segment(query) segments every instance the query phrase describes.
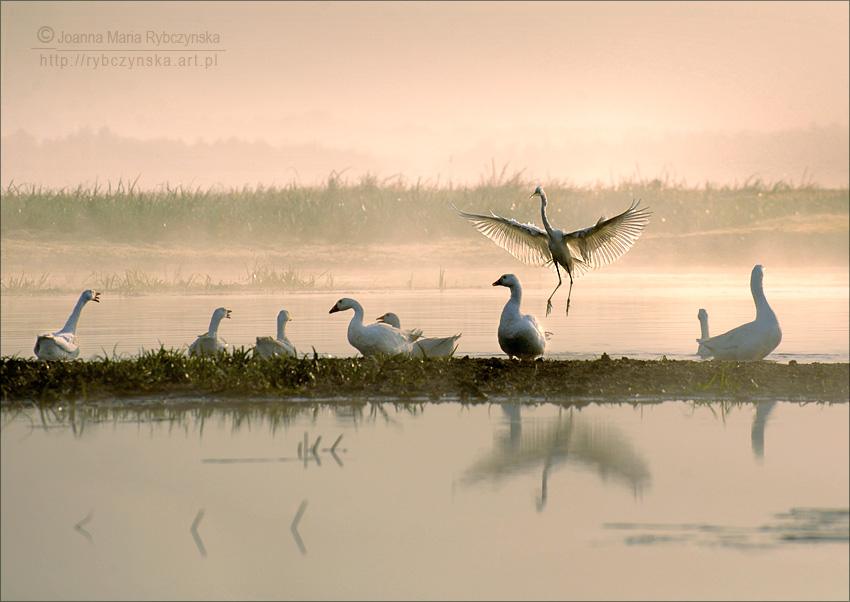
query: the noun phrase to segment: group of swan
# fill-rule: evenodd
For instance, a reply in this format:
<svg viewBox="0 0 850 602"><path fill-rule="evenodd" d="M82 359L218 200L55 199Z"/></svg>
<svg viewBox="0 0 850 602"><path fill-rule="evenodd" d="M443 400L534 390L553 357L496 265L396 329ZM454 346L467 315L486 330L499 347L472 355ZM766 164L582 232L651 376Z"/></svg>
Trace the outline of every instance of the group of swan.
<svg viewBox="0 0 850 602"><path fill-rule="evenodd" d="M453 355L457 347L456 343L462 334L441 338L424 338L421 329L409 331L401 329L399 317L393 313L383 314L375 323L363 324L364 311L360 303L350 298L342 298L330 309L329 314L351 309L355 312L349 323L347 334L349 343L365 356L376 355L392 355L401 354L416 357L449 357Z"/></svg>
<svg viewBox="0 0 850 602"><path fill-rule="evenodd" d="M707 312L703 309L699 309L698 316L701 326L701 336L698 340L698 355L704 357L712 356L717 359L725 360L750 361L763 359L778 346L782 338L781 330L777 317L768 303L763 290L764 269L762 265L755 265L751 273L750 284L751 293L756 307L756 316L754 320L739 326L715 337L709 337Z"/></svg>
<svg viewBox="0 0 850 602"><path fill-rule="evenodd" d="M529 198L540 197L544 229L493 214L489 216L461 212L451 205L461 216L471 221L476 229L522 261L532 265L553 265L560 281L547 301L546 316L551 312L551 299L562 283L559 266L564 268L571 281L565 310L568 314L573 280L585 272L610 264L631 248L648 224L651 213L634 203L624 212L610 219L602 216L594 226L568 233L551 227L547 214L547 197L542 188L538 186ZM752 270L750 286L756 309L756 319L715 337L709 337L707 312L701 308L698 313L701 329L697 354L703 358L744 361L763 359L779 345L782 334L777 318L766 299L763 288L764 267L757 264ZM385 313L375 323L363 324L364 310L356 300L342 297L328 313L354 310L347 333L349 343L365 356L403 354L418 357L448 357L454 354L460 334L442 338L424 338L421 330L402 331L397 314ZM498 330L498 345L509 358L534 359L544 354L549 333L543 330L534 316L521 314L522 287L515 274L504 274L492 285L509 287L511 295L501 314ZM34 350L40 360L74 359L80 355L76 329L83 308L88 301L99 302L100 293L87 289L82 294L64 327L58 332L38 336ZM277 318L277 337L257 336L253 354L260 357L296 356L296 350L285 334L285 326L291 319L288 310L281 310ZM197 338L188 348L190 356L214 354L229 347L217 333L221 320L231 317L231 310L221 307L214 310L208 331Z"/></svg>

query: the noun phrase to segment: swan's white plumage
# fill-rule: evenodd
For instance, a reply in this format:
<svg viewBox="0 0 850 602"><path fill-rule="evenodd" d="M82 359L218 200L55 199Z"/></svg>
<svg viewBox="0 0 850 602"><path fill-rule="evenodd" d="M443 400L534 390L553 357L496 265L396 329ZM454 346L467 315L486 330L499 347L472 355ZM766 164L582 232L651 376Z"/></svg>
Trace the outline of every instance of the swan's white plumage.
<svg viewBox="0 0 850 602"><path fill-rule="evenodd" d="M763 285L764 269L762 265L755 265L751 273L750 288L756 308L756 316L755 320L737 327L727 332L717 336L698 340L716 359L743 361L750 361L763 359L777 347L781 341L782 335L778 319L768 303L764 294Z"/></svg>
<svg viewBox="0 0 850 602"><path fill-rule="evenodd" d="M329 314L350 309L355 312L349 324L347 334L349 343L365 356L374 355L385 355L410 354L412 345L422 336L421 330L406 332L388 324L380 322L366 325L363 324L364 311L361 305L355 300L348 298L342 298L330 309Z"/></svg>
<svg viewBox="0 0 850 602"><path fill-rule="evenodd" d="M544 354L546 345L547 335L533 316L522 314L520 310L522 291L518 278L513 274L504 274L492 286L506 286L511 290L510 298L503 309L498 329L498 339L501 349L511 358L516 357L520 359L533 359Z"/></svg>
<svg viewBox="0 0 850 602"><path fill-rule="evenodd" d="M551 312L551 299L562 283L559 266L564 268L570 280L566 311L568 315L573 280L589 270L597 269L613 262L629 250L641 235L649 222L651 214L648 209L639 207L639 201L620 214L608 219L602 216L594 226L571 232L567 232L553 227L548 220L546 195L541 187L537 187L530 197L538 196L541 200L541 213L544 229L491 213L489 216L462 212L452 205L453 209L469 221L480 232L524 263L535 266L553 265L560 280L547 301L546 316Z"/></svg>
<svg viewBox="0 0 850 602"><path fill-rule="evenodd" d="M228 345L226 341L217 335L220 322L226 318L231 318L231 310L221 307L213 312L209 328L207 332L199 336L189 347L189 356L215 355L219 350L228 351Z"/></svg>
<svg viewBox="0 0 850 602"><path fill-rule="evenodd" d="M699 309L698 314L698 319L700 323L701 331L701 337L695 340L698 342L710 338L709 332L707 311L704 309ZM701 343L700 343L696 354L703 358L707 358L712 356L711 352Z"/></svg>
<svg viewBox="0 0 850 602"><path fill-rule="evenodd" d="M70 360L79 356L80 350L76 335L76 330L82 309L89 301L99 302L100 293L92 290L87 290L82 293L65 325L60 331L39 335L34 348L35 355L41 360L49 361L56 360Z"/></svg>
<svg viewBox="0 0 850 602"><path fill-rule="evenodd" d="M461 333L448 337L433 337L417 339L411 349L411 355L415 357L451 357L454 353L457 347L456 341L461 337ZM394 313L388 312L378 318L378 322L386 323L396 328L401 329L399 317Z"/></svg>
<svg viewBox="0 0 850 602"><path fill-rule="evenodd" d="M295 347L288 339L285 334L285 328L288 321L291 321L291 316L287 310L281 310L278 315L277 320L277 337L265 336L256 337L256 344L254 352L255 356L266 358L277 356L284 356L297 357L297 353Z"/></svg>

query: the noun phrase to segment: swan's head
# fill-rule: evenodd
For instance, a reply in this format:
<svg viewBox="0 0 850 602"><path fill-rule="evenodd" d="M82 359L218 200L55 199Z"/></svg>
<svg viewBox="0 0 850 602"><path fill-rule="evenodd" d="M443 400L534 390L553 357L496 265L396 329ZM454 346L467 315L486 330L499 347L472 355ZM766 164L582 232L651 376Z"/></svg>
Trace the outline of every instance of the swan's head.
<svg viewBox="0 0 850 602"><path fill-rule="evenodd" d="M231 310L227 309L223 307L220 307L215 310L213 314L213 319L220 320L226 318L231 319Z"/></svg>
<svg viewBox="0 0 850 602"><path fill-rule="evenodd" d="M515 287L520 285L518 278L513 274L503 274L497 281L492 284L492 286L505 286L511 288Z"/></svg>
<svg viewBox="0 0 850 602"><path fill-rule="evenodd" d="M287 310L281 310L278 315L278 323L285 323L292 320L291 316Z"/></svg>
<svg viewBox="0 0 850 602"><path fill-rule="evenodd" d="M545 193L542 188L542 187L538 186L535 190L530 196L529 198L533 198L533 197L537 196L541 198L545 198Z"/></svg>
<svg viewBox="0 0 850 602"><path fill-rule="evenodd" d="M756 283L760 283L763 281L764 273L764 267L760 264L754 265L751 275L751 282L755 284Z"/></svg>
<svg viewBox="0 0 850 602"><path fill-rule="evenodd" d="M86 302L91 301L98 302L100 301L99 297L100 293L90 289L83 292L83 297Z"/></svg>
<svg viewBox="0 0 850 602"><path fill-rule="evenodd" d="M357 302L352 299L348 298L343 298L338 300L334 306L330 309L329 313L333 313L350 309L354 309L357 305Z"/></svg>
<svg viewBox="0 0 850 602"><path fill-rule="evenodd" d="M704 309L699 309L698 314L698 320L702 322L702 321L707 320L708 316L707 315L707 311Z"/></svg>
<svg viewBox="0 0 850 602"><path fill-rule="evenodd" d="M400 320L397 315L391 312L389 312L377 318L377 322L385 323L394 327L400 329Z"/></svg>

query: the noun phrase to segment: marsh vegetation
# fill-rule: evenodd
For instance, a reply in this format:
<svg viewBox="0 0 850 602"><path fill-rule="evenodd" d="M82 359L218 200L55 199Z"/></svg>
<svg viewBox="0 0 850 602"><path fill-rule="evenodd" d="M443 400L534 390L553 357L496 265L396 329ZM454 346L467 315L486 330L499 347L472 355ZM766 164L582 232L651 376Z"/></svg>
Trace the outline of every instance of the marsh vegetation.
<svg viewBox="0 0 850 602"><path fill-rule="evenodd" d="M2 283L4 293L51 292L73 288L61 274L25 261L30 255L67 263L72 255L95 263L100 257L122 255L120 269L88 268L85 274L91 284L119 292L287 289L333 284L332 262L305 272L301 259L333 257L334 262L361 256L364 245L426 246L433 250L438 267L450 252L440 255L439 247L451 248L461 240L483 245L465 221L452 214L451 205L476 212L492 212L522 221L539 222L539 204L527 200L536 183L495 170L476 186L452 187L365 177L352 183L334 172L323 185L232 189L169 187L156 191L140 190L131 182L59 190L11 184L1 192L0 225L6 263ZM667 180L626 180L610 185L579 186L557 181L545 183L550 200L550 217L556 226L575 229L594 224L602 212L612 216L637 198L654 213L649 228L630 254L640 256L644 265L712 265L742 262L802 266L847 265L850 195L847 189L823 189L813 184L768 183L754 178L739 185L690 187ZM208 273L180 269L181 254L188 248L212 261L237 254L244 258L241 277L224 280ZM138 258L148 256L177 265L161 273L137 267ZM283 264L267 252L285 249L290 260ZM402 252L397 263L407 259Z"/></svg>
<svg viewBox="0 0 850 602"><path fill-rule="evenodd" d="M846 402L850 388L850 366L843 364L779 364L768 362L737 362L612 359L607 354L596 360L514 361L501 358L470 358L424 359L401 356L332 358L304 355L300 358L257 359L245 348L208 357L187 357L182 351L161 348L130 357L101 357L93 361L47 362L6 357L0 360L0 391L4 403L36 402L40 404L95 401L105 399L148 399L163 396L176 399L198 395L226 397L296 399L307 398L431 400L458 400L479 403L492 398L554 400L582 405L590 400L626 400L637 403L665 398L705 398L713 400L726 397L795 399Z"/></svg>

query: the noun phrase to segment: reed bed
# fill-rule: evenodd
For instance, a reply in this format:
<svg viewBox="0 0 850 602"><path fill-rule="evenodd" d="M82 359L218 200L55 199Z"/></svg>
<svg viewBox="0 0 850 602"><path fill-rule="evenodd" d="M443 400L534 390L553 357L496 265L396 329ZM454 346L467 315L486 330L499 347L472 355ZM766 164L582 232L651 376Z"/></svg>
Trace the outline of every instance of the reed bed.
<svg viewBox="0 0 850 602"><path fill-rule="evenodd" d="M519 174L496 173L495 167L492 175L475 186L456 187L366 176L352 183L333 173L322 186L296 186L232 189L168 187L155 191L140 190L132 183L58 190L11 184L0 192L0 231L5 236L10 234L49 235L54 239L95 236L98 240L129 243L208 241L256 243L341 243L377 239L388 242L427 242L444 237L469 236L469 226L464 220L452 218L451 204L472 212L493 212L523 221L539 219L539 204L525 202L536 184L544 184L552 204L549 215L560 224L582 227L596 220L601 210L610 214L626 208L632 199L642 199L656 214L652 229L663 235L686 235L703 232L738 230L759 225L769 229L780 220L799 220L808 216L848 216L849 189L824 190L813 184L768 183L754 177L739 185L690 187L667 179L629 179L610 185L577 186L557 181L540 183L527 181Z"/></svg>
<svg viewBox="0 0 850 602"><path fill-rule="evenodd" d="M850 364L810 364L759 362L688 361L613 359L604 354L597 360L545 360L522 362L496 358L469 358L425 359L400 356L339 358L313 357L259 359L243 348L209 357L188 357L182 350L161 348L130 357L101 357L93 361L47 362L11 357L0 358L0 398L4 404L36 403L40 406L122 399L179 399L201 397L210 400L257 400L338 399L342 403L377 399L482 402L495 399L551 401L581 405L593 400L639 403L668 399L743 400L774 399L809 401L847 402L850 391Z"/></svg>
<svg viewBox="0 0 850 602"><path fill-rule="evenodd" d="M116 293L120 295L133 295L147 293L189 293L194 294L236 292L265 292L293 290L310 290L323 287L332 288L334 278L327 272L317 275L304 273L292 267L275 268L270 260L255 257L253 265L246 267L246 274L239 279L229 281L215 280L209 275L191 274L184 276L180 267L169 277L159 277L139 268L126 269L123 273L104 271L95 271L78 283L71 281L62 286L55 284L55 276L46 273L31 277L22 272L20 276L0 277L0 288L4 294L25 295L75 291L84 286L106 293ZM319 280L324 276L323 285Z"/></svg>

